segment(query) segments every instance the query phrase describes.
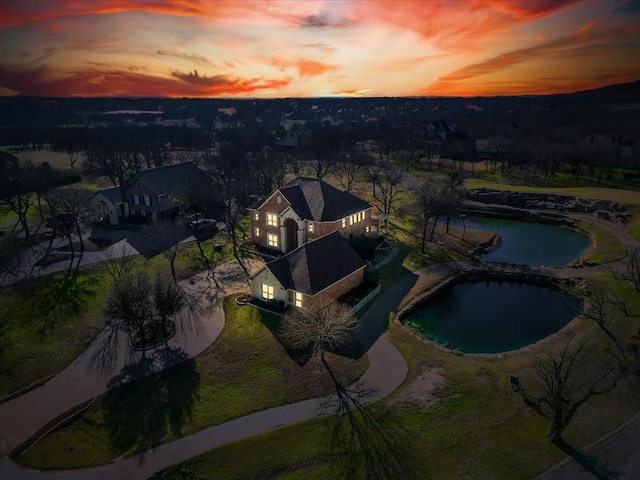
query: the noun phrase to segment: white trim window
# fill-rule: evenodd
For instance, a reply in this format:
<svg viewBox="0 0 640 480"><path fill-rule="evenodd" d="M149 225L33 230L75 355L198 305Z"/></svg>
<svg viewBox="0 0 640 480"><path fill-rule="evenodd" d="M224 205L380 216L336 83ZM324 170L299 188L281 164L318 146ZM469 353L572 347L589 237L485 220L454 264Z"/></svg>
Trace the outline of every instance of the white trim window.
<svg viewBox="0 0 640 480"><path fill-rule="evenodd" d="M266 300L270 300L274 298L274 285L264 284L265 283L261 284L261 288L262 298Z"/></svg>
<svg viewBox="0 0 640 480"><path fill-rule="evenodd" d="M278 218L277 214L273 213L267 213L267 226L278 226Z"/></svg>
<svg viewBox="0 0 640 480"><path fill-rule="evenodd" d="M151 197L148 195L144 195L144 205L147 206L151 206Z"/></svg>
<svg viewBox="0 0 640 480"><path fill-rule="evenodd" d="M278 235L276 234L269 233L268 236L267 241L268 239L268 246L277 248L278 246Z"/></svg>
<svg viewBox="0 0 640 480"><path fill-rule="evenodd" d="M140 195L136 194L132 194L133 202L134 205L140 205Z"/></svg>
<svg viewBox="0 0 640 480"><path fill-rule="evenodd" d="M303 297L302 293L295 291L294 292L294 303L295 307L300 308L302 308L303 304Z"/></svg>

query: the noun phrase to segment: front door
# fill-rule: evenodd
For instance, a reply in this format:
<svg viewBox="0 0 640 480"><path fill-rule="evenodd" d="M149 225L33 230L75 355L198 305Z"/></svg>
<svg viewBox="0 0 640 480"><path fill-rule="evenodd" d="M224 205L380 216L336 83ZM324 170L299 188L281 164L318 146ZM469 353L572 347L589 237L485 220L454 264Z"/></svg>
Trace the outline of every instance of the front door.
<svg viewBox="0 0 640 480"><path fill-rule="evenodd" d="M286 230L286 251L287 253L298 247L297 234L297 224L295 220L291 219L287 219L284 223Z"/></svg>

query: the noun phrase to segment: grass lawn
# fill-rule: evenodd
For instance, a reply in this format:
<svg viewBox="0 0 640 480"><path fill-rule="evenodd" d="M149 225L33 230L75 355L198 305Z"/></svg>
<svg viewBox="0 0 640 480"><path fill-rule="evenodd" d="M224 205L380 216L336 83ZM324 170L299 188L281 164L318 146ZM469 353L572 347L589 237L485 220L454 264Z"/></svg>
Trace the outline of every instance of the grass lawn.
<svg viewBox="0 0 640 480"><path fill-rule="evenodd" d="M493 357L450 354L418 339L402 328L392 325L387 334L402 353L409 365L409 374L404 384L386 400L366 408L369 418L362 433L371 446L377 445L374 456L378 463L404 466L404 472L397 471L382 478L499 478L530 479L561 460L566 455L548 440L549 420L530 410L509 382L509 372L520 374L525 390L534 389L534 376L530 365L533 357L548 349L559 348L558 340L537 345L526 351ZM217 448L158 474L159 478L175 478L182 474L198 478L234 479L239 478L320 479L370 479L361 451L349 448L348 442L335 442L336 417L302 422ZM573 446L582 446L598 438L637 412L637 398L623 387L606 396L595 398L583 406L565 434L566 440ZM429 403L422 395L407 395L423 371L435 367L442 369L444 380ZM614 289L629 299L632 295L631 288L608 277L601 277L593 281ZM573 327L583 334L596 334L594 325L586 321L577 321ZM618 316L615 329L627 332L635 320ZM632 300L634 308L640 308L640 297Z"/></svg>
<svg viewBox="0 0 640 480"><path fill-rule="evenodd" d="M578 222L578 225L585 230L590 231L595 238L595 245L588 258L588 262L599 264L605 263L618 260L624 257L627 252L626 248L617 237L604 228L597 225L586 222Z"/></svg>
<svg viewBox="0 0 640 480"><path fill-rule="evenodd" d="M0 317L2 333L0 349L0 395L5 395L49 375L57 373L63 369L80 353L86 348L104 326L101 312L104 295L111 281L101 268L91 267L67 276L62 274L34 280L16 287L3 287L0 291Z"/></svg>
<svg viewBox="0 0 640 480"><path fill-rule="evenodd" d="M225 303L226 325L217 341L199 356L160 373L110 391L101 397L96 404L71 425L51 434L26 452L18 461L29 467L48 469L75 468L108 463L122 455L128 456L168 441L238 417L280 405L333 392L333 385L330 377L317 357L301 366L291 359L266 326L274 327L275 318L249 306L240 307L230 298ZM360 376L368 365L366 358L354 359L327 353L328 361L344 384L348 385Z"/></svg>

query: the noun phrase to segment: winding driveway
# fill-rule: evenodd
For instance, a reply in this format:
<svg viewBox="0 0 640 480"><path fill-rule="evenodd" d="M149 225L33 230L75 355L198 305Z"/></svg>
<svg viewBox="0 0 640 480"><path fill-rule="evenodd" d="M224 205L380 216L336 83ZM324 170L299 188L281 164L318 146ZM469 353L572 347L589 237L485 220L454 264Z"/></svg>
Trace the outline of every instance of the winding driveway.
<svg viewBox="0 0 640 480"><path fill-rule="evenodd" d="M281 406L241 417L160 446L129 459L118 460L108 465L80 470L43 473L38 471L22 469L7 459L0 460L0 478L20 479L37 478L84 479L147 478L155 472L231 441L242 439L284 425L334 413L323 407L331 397L322 397ZM104 347L105 338L114 339L105 331L95 343L65 370L43 386L0 406L2 452L21 443L57 416L105 391L107 387L107 381L125 365L138 363L139 355L122 355L128 348L120 347L121 355L111 363L97 367L91 360L95 352ZM400 353L384 336L388 312L397 311L401 302L412 289L421 289L425 282L437 282L455 271L483 268L514 268L501 265L490 265L484 262L456 261L431 265L401 279L398 283L378 297L361 318L356 330L358 338L367 350L370 366L361 379L361 386L374 392L364 403L373 403L391 393L403 383L409 367ZM206 310L182 321L189 322L190 327L178 333L171 341L170 346L183 352L182 360L195 356L206 348L216 339L224 325L222 299L229 294L240 291L247 286L240 281L239 272L227 264L216 276L226 288L219 290L213 289L203 273L182 283ZM616 262L605 267L569 268L565 269L533 267L527 270L559 277L581 277L623 268L624 263ZM580 219L605 226L629 248L638 247L638 243L620 228L602 220L586 216ZM167 363L157 359L152 370L141 374L150 374L176 363Z"/></svg>

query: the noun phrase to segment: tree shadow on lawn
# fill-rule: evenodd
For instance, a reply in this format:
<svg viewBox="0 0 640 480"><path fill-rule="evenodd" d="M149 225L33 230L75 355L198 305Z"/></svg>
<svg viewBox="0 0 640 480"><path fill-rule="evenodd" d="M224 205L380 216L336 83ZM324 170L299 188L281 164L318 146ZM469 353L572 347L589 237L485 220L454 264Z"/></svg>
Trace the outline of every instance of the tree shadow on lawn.
<svg viewBox="0 0 640 480"><path fill-rule="evenodd" d="M156 352L151 357L143 356L139 362L124 367L119 374L111 379L108 384L109 391L105 395L102 401L104 408L104 420L108 429L112 452L117 456L124 454L143 452L158 445L169 435L180 436L184 425L192 417L193 407L198 398L197 391L200 381L200 376L196 369L195 360L189 358L183 350L166 348ZM155 374L160 369L168 365L172 367ZM140 379L130 383L134 379Z"/></svg>
<svg viewBox="0 0 640 480"><path fill-rule="evenodd" d="M349 461L338 463L347 471L336 472L336 478L355 478L362 468L366 473L366 478L391 478L403 480L410 480L423 477L417 468L419 464L417 455L412 447L412 439L409 433L400 423L400 416L397 411L379 402L373 405L366 406L377 392L367 388L360 383L345 388L332 371L323 356L323 363L334 383L336 392L327 398L321 407L323 413L334 416L333 427L330 439L330 445L335 455L346 455Z"/></svg>
<svg viewBox="0 0 640 480"><path fill-rule="evenodd" d="M32 315L40 320L39 329L40 333L56 326L58 320L68 315L73 315L82 309L88 299L98 294L96 283L91 281L90 275L80 272L77 268L63 275L45 279L32 297Z"/></svg>
<svg viewBox="0 0 640 480"><path fill-rule="evenodd" d="M621 478L624 472L623 472L601 460L596 456L577 449L567 443L563 438L558 441L554 444L572 458L596 478L603 480L616 480Z"/></svg>

